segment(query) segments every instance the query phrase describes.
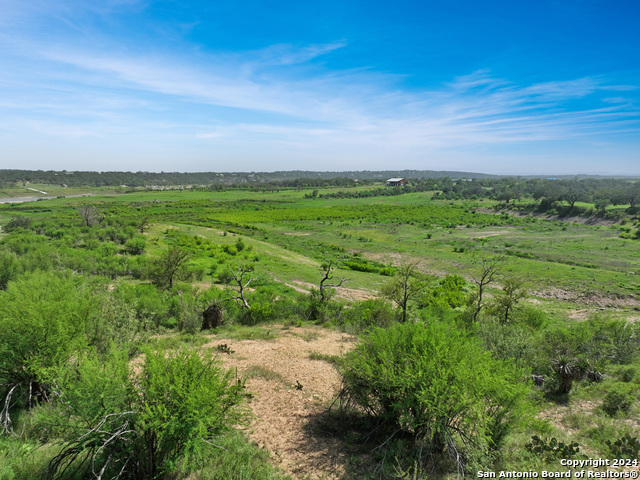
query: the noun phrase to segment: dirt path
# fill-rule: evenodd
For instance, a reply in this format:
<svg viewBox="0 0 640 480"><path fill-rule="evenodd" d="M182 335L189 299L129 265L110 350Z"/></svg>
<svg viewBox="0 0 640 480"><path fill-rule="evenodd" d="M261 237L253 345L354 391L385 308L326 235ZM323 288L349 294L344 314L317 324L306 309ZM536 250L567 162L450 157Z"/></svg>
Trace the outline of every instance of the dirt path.
<svg viewBox="0 0 640 480"><path fill-rule="evenodd" d="M252 439L271 453L273 463L295 478L314 479L338 479L343 471L341 457L338 444L325 437L314 436L305 428L310 417L324 410L335 397L340 385L339 375L331 364L323 360L313 360L309 357L311 352L327 355L340 355L352 348L353 338L349 335L321 328L303 327L293 327L274 331L275 340L238 340L218 339L211 335L211 342L203 346L212 348L225 343L234 353L218 355L226 368L236 368L240 377L248 377L247 384L248 390L253 396L249 404L256 418L250 426L249 433Z"/></svg>

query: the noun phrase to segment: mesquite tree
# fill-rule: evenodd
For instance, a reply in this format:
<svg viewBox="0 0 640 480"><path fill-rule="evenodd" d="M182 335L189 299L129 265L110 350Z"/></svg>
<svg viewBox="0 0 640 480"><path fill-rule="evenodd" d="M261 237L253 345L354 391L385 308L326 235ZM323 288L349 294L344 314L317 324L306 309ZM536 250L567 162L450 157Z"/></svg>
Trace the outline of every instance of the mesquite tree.
<svg viewBox="0 0 640 480"><path fill-rule="evenodd" d="M402 323L406 322L407 318L408 302L418 296L424 288L424 282L420 277L418 270L418 262L400 265L394 277L381 291L382 295L393 301L402 311Z"/></svg>

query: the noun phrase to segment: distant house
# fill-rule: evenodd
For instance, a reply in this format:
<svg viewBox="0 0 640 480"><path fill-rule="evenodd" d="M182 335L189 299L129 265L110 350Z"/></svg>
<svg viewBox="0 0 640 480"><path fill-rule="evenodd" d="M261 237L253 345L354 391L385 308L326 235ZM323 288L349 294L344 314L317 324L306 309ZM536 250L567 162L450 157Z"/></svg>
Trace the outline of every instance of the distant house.
<svg viewBox="0 0 640 480"><path fill-rule="evenodd" d="M386 181L386 186L404 186L408 185L408 181L404 178L391 178Z"/></svg>

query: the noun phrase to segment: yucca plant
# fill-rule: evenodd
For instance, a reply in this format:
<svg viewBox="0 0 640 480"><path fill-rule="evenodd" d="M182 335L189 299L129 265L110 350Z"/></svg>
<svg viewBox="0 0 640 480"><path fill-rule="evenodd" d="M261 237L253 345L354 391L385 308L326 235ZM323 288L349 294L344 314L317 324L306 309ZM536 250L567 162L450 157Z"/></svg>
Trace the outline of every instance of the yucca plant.
<svg viewBox="0 0 640 480"><path fill-rule="evenodd" d="M559 384L558 393L565 394L569 394L573 386L573 382L580 379L582 374L582 369L577 366L575 359L574 359L566 355L561 355L552 361L552 367L559 379Z"/></svg>

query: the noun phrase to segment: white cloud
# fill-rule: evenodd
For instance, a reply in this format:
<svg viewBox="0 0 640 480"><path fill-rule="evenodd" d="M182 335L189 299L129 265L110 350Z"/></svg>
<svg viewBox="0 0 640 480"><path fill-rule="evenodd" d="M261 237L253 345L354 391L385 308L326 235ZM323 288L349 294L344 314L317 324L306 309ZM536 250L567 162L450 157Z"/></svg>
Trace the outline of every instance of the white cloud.
<svg viewBox="0 0 640 480"><path fill-rule="evenodd" d="M371 72L363 68L330 71L317 59L349 46L347 41L298 47L280 44L253 51L205 53L194 48L181 50L179 54L159 48L124 46L103 38L97 43L50 39L18 34L2 36L8 54L0 65L7 74L1 83L0 128L6 132L67 137L115 138L123 150L135 139L162 138L158 143L179 142L212 145L245 155L301 156L374 157L385 155L408 158L417 153L442 154L449 151L469 151L476 148L539 144L551 142L606 142L607 136L639 132L639 110L632 100L636 87L590 77L522 84L494 77L488 68L454 78L450 83L422 88L405 88L400 76ZM74 3L37 1L29 5L31 10L44 9L65 19ZM101 15L122 8L144 8L144 2L115 0L90 9ZM4 10L25 21L29 16L18 12L17 2L5 2ZM187 31L195 24L182 26Z"/></svg>

